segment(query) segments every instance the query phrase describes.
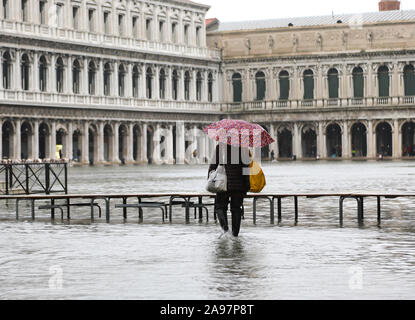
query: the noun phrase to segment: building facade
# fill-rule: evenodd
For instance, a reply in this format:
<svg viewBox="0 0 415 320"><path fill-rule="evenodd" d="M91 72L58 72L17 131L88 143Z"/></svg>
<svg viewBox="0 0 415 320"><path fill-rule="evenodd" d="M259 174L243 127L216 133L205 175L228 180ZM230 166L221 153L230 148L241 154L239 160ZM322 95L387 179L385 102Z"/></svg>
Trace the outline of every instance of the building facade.
<svg viewBox="0 0 415 320"><path fill-rule="evenodd" d="M214 145L202 132L203 127L222 118L239 118L260 123L275 137L276 142L263 150L263 157L285 159L373 159L380 156L397 159L415 156L415 11L399 11L399 1L381 0L379 12L360 14L224 23L214 19L204 20L209 7L186 0L116 0L0 0L0 61L1 71L0 92L0 151L3 159L54 159L58 157L57 146L62 148L62 157L81 163L167 163L204 162L211 153Z"/></svg>
<svg viewBox="0 0 415 320"><path fill-rule="evenodd" d="M0 83L0 149L3 159L54 159L59 157L56 146L62 147L62 157L85 163L184 163L188 144L200 149L194 160L201 162L210 150L208 140L198 131L205 125L219 119L219 77L220 51L206 47L205 15L209 7L182 0L150 1L120 0L115 1L93 0L1 0L0 15L0 61L2 77Z"/></svg>
<svg viewBox="0 0 415 320"><path fill-rule="evenodd" d="M208 30L208 45L223 50L224 92L222 110L233 117L245 119L263 124L277 140L263 155L268 157L271 151L276 158L287 159L295 157L299 159L373 159L379 157L401 158L415 156L415 77L414 73L415 59L415 11L389 11L382 0L381 12L352 15L343 15L226 23L215 22Z"/></svg>

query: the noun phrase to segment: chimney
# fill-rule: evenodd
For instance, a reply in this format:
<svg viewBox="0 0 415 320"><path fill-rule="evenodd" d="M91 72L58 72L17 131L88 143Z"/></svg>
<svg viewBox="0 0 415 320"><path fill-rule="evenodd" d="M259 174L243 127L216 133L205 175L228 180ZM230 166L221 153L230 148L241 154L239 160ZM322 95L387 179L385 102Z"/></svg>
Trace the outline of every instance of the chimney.
<svg viewBox="0 0 415 320"><path fill-rule="evenodd" d="M400 1L398 0L381 0L379 3L379 11L387 11L400 10Z"/></svg>

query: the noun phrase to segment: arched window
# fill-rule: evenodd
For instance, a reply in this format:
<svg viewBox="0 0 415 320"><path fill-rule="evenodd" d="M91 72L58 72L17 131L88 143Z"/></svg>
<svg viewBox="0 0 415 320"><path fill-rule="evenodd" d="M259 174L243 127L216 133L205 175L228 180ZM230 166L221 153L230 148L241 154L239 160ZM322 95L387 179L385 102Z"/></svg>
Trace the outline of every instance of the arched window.
<svg viewBox="0 0 415 320"><path fill-rule="evenodd" d="M279 82L280 96L280 100L287 100L289 99L290 85L289 73L286 71L284 70L280 72L279 77Z"/></svg>
<svg viewBox="0 0 415 320"><path fill-rule="evenodd" d="M211 102L213 101L213 77L212 73L209 73L208 78L208 101Z"/></svg>
<svg viewBox="0 0 415 320"><path fill-rule="evenodd" d="M120 97L124 97L125 95L125 83L126 69L123 64L119 66L118 75L118 93Z"/></svg>
<svg viewBox="0 0 415 320"><path fill-rule="evenodd" d="M364 80L363 69L360 67L355 67L352 72L353 82L354 98L363 98L364 96Z"/></svg>
<svg viewBox="0 0 415 320"><path fill-rule="evenodd" d="M147 99L151 99L152 97L152 89L153 73L151 68L148 68L146 74L146 95Z"/></svg>
<svg viewBox="0 0 415 320"><path fill-rule="evenodd" d="M166 79L166 75L164 69L161 69L159 73L159 87L160 99L165 99L165 94L166 84L165 86Z"/></svg>
<svg viewBox="0 0 415 320"><path fill-rule="evenodd" d="M185 100L190 100L190 83L191 77L190 79L190 74L187 70L185 73L184 86Z"/></svg>
<svg viewBox="0 0 415 320"><path fill-rule="evenodd" d="M201 101L202 97L202 76L200 72L198 72L196 78L196 97L197 101Z"/></svg>
<svg viewBox="0 0 415 320"><path fill-rule="evenodd" d="M261 71L260 71L255 74L256 81L256 100L260 101L264 100L265 96L266 88L265 78L265 74Z"/></svg>
<svg viewBox="0 0 415 320"><path fill-rule="evenodd" d="M5 20L10 18L9 1L10 0L2 0L2 5L3 13L2 18Z"/></svg>
<svg viewBox="0 0 415 320"><path fill-rule="evenodd" d="M21 3L21 17L23 22L27 22L28 20L28 0L22 0Z"/></svg>
<svg viewBox="0 0 415 320"><path fill-rule="evenodd" d="M405 66L404 71L404 82L405 92L405 96L415 96L415 72L414 67L411 63L410 65Z"/></svg>
<svg viewBox="0 0 415 320"><path fill-rule="evenodd" d="M189 31L190 27L187 23L184 27L184 39L185 45L189 45L190 43L190 36Z"/></svg>
<svg viewBox="0 0 415 320"><path fill-rule="evenodd" d="M63 61L61 57L59 57L56 62L56 90L58 93L62 93L64 88L64 66Z"/></svg>
<svg viewBox="0 0 415 320"><path fill-rule="evenodd" d="M172 96L173 100L178 100L178 83L179 79L178 74L176 70L174 70L172 74Z"/></svg>
<svg viewBox="0 0 415 320"><path fill-rule="evenodd" d="M329 98L332 99L338 99L339 97L339 77L338 70L334 68L333 68L328 71L328 82Z"/></svg>
<svg viewBox="0 0 415 320"><path fill-rule="evenodd" d="M30 61L27 55L25 53L22 57L21 62L21 71L22 89L26 91L29 90L30 90Z"/></svg>
<svg viewBox="0 0 415 320"><path fill-rule="evenodd" d="M9 52L5 52L3 55L2 72L3 70L3 88L6 89L11 89L12 77L12 62L11 57Z"/></svg>
<svg viewBox="0 0 415 320"><path fill-rule="evenodd" d="M139 96L139 74L138 67L136 66L133 67L132 78L132 82L133 96L134 98L138 98Z"/></svg>
<svg viewBox="0 0 415 320"><path fill-rule="evenodd" d="M111 65L108 63L107 62L104 66L104 95L106 96L110 96L111 94Z"/></svg>
<svg viewBox="0 0 415 320"><path fill-rule="evenodd" d="M242 88L243 90L242 83L242 78L240 73L236 73L232 75L233 94L233 102L242 102Z"/></svg>
<svg viewBox="0 0 415 320"><path fill-rule="evenodd" d="M39 90L43 92L47 91L47 62L45 57L43 56L41 56L39 60Z"/></svg>
<svg viewBox="0 0 415 320"><path fill-rule="evenodd" d="M314 74L312 70L308 69L309 70L305 70L303 75L304 77L304 100L313 100L314 98Z"/></svg>
<svg viewBox="0 0 415 320"><path fill-rule="evenodd" d="M88 66L88 91L90 95L95 95L96 91L96 71L97 69L94 62L92 61L91 61Z"/></svg>
<svg viewBox="0 0 415 320"><path fill-rule="evenodd" d="M379 97L389 97L389 91L390 83L389 74L389 70L387 66L382 66L378 68L378 73L379 93Z"/></svg>
<svg viewBox="0 0 415 320"><path fill-rule="evenodd" d="M81 68L80 64L78 60L74 60L73 64L72 73L72 85L73 93L75 94L79 94L80 92L80 76Z"/></svg>

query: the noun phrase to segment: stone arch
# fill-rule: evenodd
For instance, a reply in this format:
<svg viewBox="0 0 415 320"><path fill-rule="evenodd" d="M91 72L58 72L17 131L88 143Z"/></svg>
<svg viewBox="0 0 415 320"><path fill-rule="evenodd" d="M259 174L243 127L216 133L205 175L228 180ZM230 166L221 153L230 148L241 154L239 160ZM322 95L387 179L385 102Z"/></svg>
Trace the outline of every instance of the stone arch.
<svg viewBox="0 0 415 320"><path fill-rule="evenodd" d="M340 125L336 122L332 122L327 125L325 130L326 136L326 140L327 156L333 158L342 157L342 130L341 125Z"/></svg>
<svg viewBox="0 0 415 320"><path fill-rule="evenodd" d="M23 159L29 159L30 155L32 155L33 149L32 141L33 131L33 125L27 120L22 121L22 122L20 130L21 130L21 142L20 140L21 151L20 158Z"/></svg>
<svg viewBox="0 0 415 320"><path fill-rule="evenodd" d="M8 119L5 119L2 124L2 153L1 155L2 159L10 159L14 158L14 145L15 127L12 121Z"/></svg>
<svg viewBox="0 0 415 320"><path fill-rule="evenodd" d="M367 157L367 137L368 137L367 133L368 129L366 124L364 122L358 121L353 123L352 123L350 127L351 139L351 147L352 157Z"/></svg>
<svg viewBox="0 0 415 320"><path fill-rule="evenodd" d="M112 155L114 154L113 149L114 143L113 138L114 140L114 129L112 124L108 123L106 123L105 125L104 123L103 134L104 141L103 146L103 153L104 161L109 162L113 159Z"/></svg>
<svg viewBox="0 0 415 320"><path fill-rule="evenodd" d="M50 158L51 157L50 152L50 134L51 136L50 126L46 123L48 122L42 121L44 122L39 123L39 135L38 146L39 158L42 159Z"/></svg>
<svg viewBox="0 0 415 320"><path fill-rule="evenodd" d="M402 123L400 131L402 135L402 156L406 156L413 157L415 156L415 123L413 120L409 120Z"/></svg>
<svg viewBox="0 0 415 320"><path fill-rule="evenodd" d="M233 102L242 102L242 97L243 87L242 80L242 76L239 72L235 72L232 76L232 80L233 96Z"/></svg>
<svg viewBox="0 0 415 320"><path fill-rule="evenodd" d="M302 126L301 131L302 150L302 154L303 158L316 158L317 154L317 132L315 126L311 124L306 124Z"/></svg>
<svg viewBox="0 0 415 320"><path fill-rule="evenodd" d="M88 130L88 132L86 136L88 139L88 148L89 146L88 155L89 163L92 165L99 161L100 161L98 153L98 137L99 133L98 126L94 123L89 123Z"/></svg>
<svg viewBox="0 0 415 320"><path fill-rule="evenodd" d="M375 128L376 136L376 149L377 155L380 155L390 157L392 156L393 148L393 143L392 139L393 127L388 121L379 121Z"/></svg>
<svg viewBox="0 0 415 320"><path fill-rule="evenodd" d="M119 160L123 163L127 162L128 156L128 139L129 135L128 126L125 124L120 124L118 130L118 149L119 147L118 154Z"/></svg>
<svg viewBox="0 0 415 320"><path fill-rule="evenodd" d="M283 124L278 127L277 131L278 151L278 157L281 158L292 158L293 156L293 129L291 125Z"/></svg>

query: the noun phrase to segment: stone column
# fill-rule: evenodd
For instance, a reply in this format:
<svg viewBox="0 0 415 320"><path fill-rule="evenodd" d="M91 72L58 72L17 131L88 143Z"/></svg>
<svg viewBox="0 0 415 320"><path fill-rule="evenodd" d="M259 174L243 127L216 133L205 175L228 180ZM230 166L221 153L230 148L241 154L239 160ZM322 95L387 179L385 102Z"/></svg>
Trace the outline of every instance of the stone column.
<svg viewBox="0 0 415 320"><path fill-rule="evenodd" d="M133 92L132 77L132 73L133 67L132 63L129 63L127 66L127 73L126 77L125 82L126 89L125 96L129 98L133 97Z"/></svg>
<svg viewBox="0 0 415 320"><path fill-rule="evenodd" d="M88 70L88 61L87 57L84 57L83 61L83 65L82 78L80 92L85 95L89 95L89 90L88 85L89 87Z"/></svg>
<svg viewBox="0 0 415 320"><path fill-rule="evenodd" d="M166 95L165 95L167 100L171 100L173 99L172 92L172 71L171 67L167 68L166 69Z"/></svg>
<svg viewBox="0 0 415 320"><path fill-rule="evenodd" d="M320 158L324 159L327 158L326 138L326 132L324 132L323 123L319 121L318 126L317 146L317 152L320 157Z"/></svg>
<svg viewBox="0 0 415 320"><path fill-rule="evenodd" d="M183 101L185 97L185 84L184 86L185 78L185 70L182 69L178 71L180 74L180 78L178 82L178 99L179 101Z"/></svg>
<svg viewBox="0 0 415 320"><path fill-rule="evenodd" d="M71 94L72 92L72 84L73 78L72 80L73 75L72 70L72 56L68 56L67 60L66 77L66 85L64 89L65 89L64 93Z"/></svg>
<svg viewBox="0 0 415 320"><path fill-rule="evenodd" d="M167 159L166 159L168 164L174 164L173 144L173 125L169 125L168 129L167 130L167 136L165 137L166 141L166 153Z"/></svg>
<svg viewBox="0 0 415 320"><path fill-rule="evenodd" d="M56 56L53 54L51 54L50 57L50 64L48 67L47 78L48 76L47 83L47 91L49 92L56 93L57 91L56 85L57 87L56 80Z"/></svg>
<svg viewBox="0 0 415 320"><path fill-rule="evenodd" d="M32 74L31 78L32 80L29 85L30 90L35 91L39 91L40 87L39 86L39 57L37 52L34 53L33 64L33 69L31 73Z"/></svg>
<svg viewBox="0 0 415 320"><path fill-rule="evenodd" d="M134 123L129 123L127 129L128 129L127 142L127 147L126 145L127 151L127 156L126 163L132 163L134 162L133 153L134 135Z"/></svg>
<svg viewBox="0 0 415 320"><path fill-rule="evenodd" d="M14 159L21 159L21 120L19 119L17 119L15 123L14 145Z"/></svg>
<svg viewBox="0 0 415 320"><path fill-rule="evenodd" d="M89 126L88 122L85 122L84 125L82 137L81 157L81 162L84 164L89 164Z"/></svg>
<svg viewBox="0 0 415 320"><path fill-rule="evenodd" d="M54 120L51 124L51 131L49 136L50 140L49 145L50 146L49 157L50 159L54 160L57 158L56 155L56 123Z"/></svg>
<svg viewBox="0 0 415 320"><path fill-rule="evenodd" d="M39 159L39 120L34 120L33 122L33 126L32 145L32 153L31 158L36 160Z"/></svg>
<svg viewBox="0 0 415 320"><path fill-rule="evenodd" d="M176 122L176 164L184 164L185 158L185 128L184 123L183 121L180 121Z"/></svg>
<svg viewBox="0 0 415 320"><path fill-rule="evenodd" d="M293 156L294 154L297 158L297 159L301 158L301 138L299 134L299 130L298 125L297 123L294 123L293 130Z"/></svg>
<svg viewBox="0 0 415 320"><path fill-rule="evenodd" d="M342 158L347 159L351 157L350 152L350 145L349 143L351 134L350 136L348 129L348 125L347 121L344 121L343 124L342 144Z"/></svg>
<svg viewBox="0 0 415 320"><path fill-rule="evenodd" d="M401 134L399 126L399 122L398 119L395 119L393 125L393 147L392 145L393 151L393 157L394 159L398 159L402 157L402 141Z"/></svg>
<svg viewBox="0 0 415 320"><path fill-rule="evenodd" d="M160 78L160 68L159 66L155 66L155 72L153 76L153 93L152 95L153 99L158 100L160 99L160 82L159 84Z"/></svg>
<svg viewBox="0 0 415 320"><path fill-rule="evenodd" d="M104 74L103 60L101 59L99 59L99 64L96 77L97 78L96 89L96 95L101 96L103 96L104 92L104 81L103 72Z"/></svg>
<svg viewBox="0 0 415 320"><path fill-rule="evenodd" d="M277 153L278 155L277 139L275 135L275 129L274 124L271 123L270 126L270 132L269 132L271 136L274 140L275 142L271 144L270 144L269 148L270 154L273 150L274 152L274 157L275 159L278 158Z"/></svg>
<svg viewBox="0 0 415 320"><path fill-rule="evenodd" d="M119 84L118 77L119 79L118 69L119 65L117 61L116 60L113 64L113 75L112 79L113 84L111 90L111 95L115 97L118 97L119 95Z"/></svg>
<svg viewBox="0 0 415 320"><path fill-rule="evenodd" d="M147 150L147 124L145 123L143 123L142 128L142 132L141 139L140 144L141 142L140 153L140 161L144 163L148 163Z"/></svg>
<svg viewBox="0 0 415 320"><path fill-rule="evenodd" d="M161 162L161 152L160 148L161 132L161 128L160 124L157 124L155 127L155 131L153 135L153 142L152 140L153 146L153 154L152 156L153 162L151 163L156 164L160 164Z"/></svg>
<svg viewBox="0 0 415 320"><path fill-rule="evenodd" d="M14 81L14 85L13 87L17 90L21 90L22 88L22 84L21 65L21 61L20 57L21 53L20 51L16 50L15 55L15 60L13 68L14 76L15 74L14 80L12 76L12 78Z"/></svg>
<svg viewBox="0 0 415 320"><path fill-rule="evenodd" d="M68 129L66 137L66 149L65 156L70 160L68 161L72 161L73 157L73 126L72 122L69 122L68 125Z"/></svg>
<svg viewBox="0 0 415 320"><path fill-rule="evenodd" d="M192 70L191 74L190 89L190 101L194 101L198 100L196 98L197 87L196 82L197 76L197 72L196 70Z"/></svg>
<svg viewBox="0 0 415 320"><path fill-rule="evenodd" d="M203 72L203 76L201 94L201 101L203 102L207 102L208 100L208 71L206 70L204 71Z"/></svg>
<svg viewBox="0 0 415 320"><path fill-rule="evenodd" d="M373 131L373 123L371 119L368 123L367 138L368 156L368 158L376 158L376 136Z"/></svg>
<svg viewBox="0 0 415 320"><path fill-rule="evenodd" d="M139 91L139 94L140 98L144 99L148 98L147 97L146 91L147 93L146 86L146 66L144 63L141 67L142 71L141 72L141 83Z"/></svg>
<svg viewBox="0 0 415 320"><path fill-rule="evenodd" d="M105 161L104 150L104 128L105 124L102 122L100 122L97 127L98 132L97 133L97 137L96 142L97 140L97 144L95 147L97 151L97 157L96 161L99 163L101 163Z"/></svg>

